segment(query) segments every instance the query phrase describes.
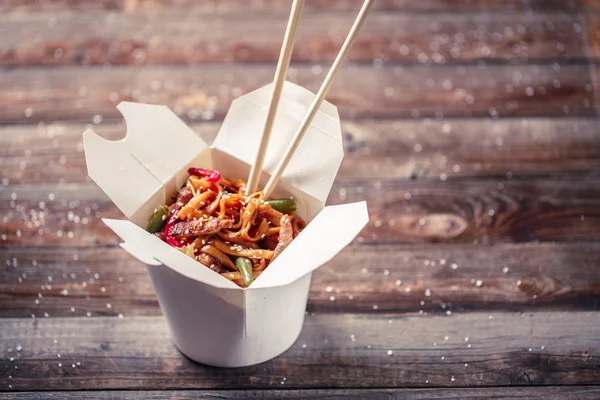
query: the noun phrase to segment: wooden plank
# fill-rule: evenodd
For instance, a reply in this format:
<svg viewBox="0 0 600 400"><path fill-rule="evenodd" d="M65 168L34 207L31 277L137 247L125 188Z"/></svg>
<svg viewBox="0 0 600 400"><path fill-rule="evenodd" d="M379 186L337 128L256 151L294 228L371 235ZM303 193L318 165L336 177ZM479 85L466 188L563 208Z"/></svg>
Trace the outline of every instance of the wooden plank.
<svg viewBox="0 0 600 400"><path fill-rule="evenodd" d="M367 200L371 220L359 238L360 242L381 244L439 242L484 244L502 242L554 241L588 241L600 239L600 181L593 179L572 180L542 179L533 181L512 179L501 180L405 180L343 179L334 184L328 203L335 204ZM101 222L101 218L123 218L121 214L95 184L35 184L31 185L9 185L0 192L0 212L5 228L2 238L4 245L47 246L114 246L119 242L113 233Z"/></svg>
<svg viewBox="0 0 600 400"><path fill-rule="evenodd" d="M228 13L239 9L239 3L235 0L206 0L199 2L192 0L153 0L149 1L129 0L120 1L116 0L0 0L0 12L27 12L75 10L80 11L145 12L162 12L175 9L204 14ZM417 2L410 0L379 0L373 5L373 9L378 10L442 11L456 12L479 11L522 11L537 10L546 11L550 10L559 11L569 10L573 11L578 9L578 0L530 0L526 2L519 0L422 0ZM340 11L354 10L358 7L354 0L312 0L305 5L305 13L316 13L321 12L325 9L332 9ZM244 2L245 9L249 12L288 12L289 6L286 2L276 1L252 0Z"/></svg>
<svg viewBox="0 0 600 400"><path fill-rule="evenodd" d="M256 17L248 18L246 14L228 14L198 22L198 15L181 10L162 12L158 14L117 14L110 17L97 13L56 13L0 15L0 66L69 65L178 64L260 62L275 63L278 57L287 19L285 15L257 13ZM399 62L420 62L430 60L437 64L484 60L538 61L544 62L568 59L584 59L584 18L575 14L538 13L450 14L413 14L401 12L374 11L369 16L349 57L351 61L371 63L375 60ZM354 13L321 12L304 19L300 26L292 62L329 62L334 59L355 17ZM53 26L49 30L47 21L52 18Z"/></svg>
<svg viewBox="0 0 600 400"><path fill-rule="evenodd" d="M594 65L589 66L592 72L594 81L595 81L594 90L594 95L595 99L599 99L600 97L600 85L598 82L598 77L600 77L600 66L594 64ZM597 115L600 115L600 104L595 103L595 106Z"/></svg>
<svg viewBox="0 0 600 400"><path fill-rule="evenodd" d="M558 180L512 180L509 172L507 181L485 180L467 180L447 181L417 180L408 182L403 180L373 181L373 179L340 181L334 185L329 201L334 204L364 200L368 202L371 221L362 234L362 240L367 243L434 242L471 242L475 244L501 242L598 240L600 224L596 187L600 182L593 180L570 181Z"/></svg>
<svg viewBox="0 0 600 400"><path fill-rule="evenodd" d="M432 116L441 117L474 116L510 117L521 116L595 116L591 72L588 65L555 65L505 65L439 66L435 68L419 65L374 67L350 65L340 71L328 97L331 102L337 105L343 118L356 117L401 117ZM0 103L5 104L0 110L1 124L30 123L41 121L74 120L87 122L122 118L114 106L120 100L133 100L167 105L188 119L207 120L222 118L233 98L240 94L257 88L271 80L274 66L268 65L235 66L208 65L187 67L149 66L143 67L85 68L68 67L49 69L28 68L0 70ZM290 70L290 77L306 88L316 91L323 78L323 71L303 65Z"/></svg>
<svg viewBox="0 0 600 400"><path fill-rule="evenodd" d="M508 171L521 178L559 176L565 178L574 176L600 177L600 144L597 131L598 121L594 119L565 118L561 119L501 119L496 121L479 119L347 121L342 122L345 156L338 177L344 179L349 177L378 179L411 176L439 178L442 173L450 179L461 177L504 177ZM77 183L86 181L87 173L83 151L82 133L86 128L86 124L52 124L35 127L24 125L0 126L0 175L9 182L30 183L43 183L60 182ZM94 131L108 139L115 140L124 137L126 128L123 123L109 123L93 126ZM220 123L193 123L192 128L209 143L213 141Z"/></svg>
<svg viewBox="0 0 600 400"><path fill-rule="evenodd" d="M457 245L399 245L351 246L313 274L307 310L311 312L363 312L444 313L448 311L476 310L480 311L499 310L521 311L534 310L600 310L600 271L590 267L600 259L600 243L585 244L530 243L487 246ZM111 316L161 315L152 285L144 266L120 248L16 247L0 249L0 261L3 265L0 276L0 317L43 317L46 313L52 317Z"/></svg>
<svg viewBox="0 0 600 400"><path fill-rule="evenodd" d="M328 398L351 400L378 400L401 399L421 400L430 399L448 400L465 399L484 399L505 400L512 399L577 400L597 400L600 395L600 390L597 386L543 387L532 387L465 388L405 389L330 389L308 390L255 390L239 391L191 390L131 391L58 392L52 392L52 396L65 400L78 399L106 399L125 398L129 400L142 399L146 400L163 399L201 399L212 400L216 398L221 399L239 399L254 400L267 398L317 400ZM9 394L0 395L0 399L22 399L39 400L48 398L49 392L17 392Z"/></svg>
<svg viewBox="0 0 600 400"><path fill-rule="evenodd" d="M0 324L4 349L1 363L9 367L0 378L0 387L17 390L140 389L234 389L307 388L316 387L339 388L449 387L577 385L596 384L600 378L600 340L597 335L600 322L600 313L580 312L554 313L502 313L486 314L456 314L433 317L407 317L395 315L333 314L307 316L302 334L291 349L276 359L253 367L230 369L203 367L180 355L170 340L166 323L162 317L95 318L1 319Z"/></svg>
<svg viewBox="0 0 600 400"><path fill-rule="evenodd" d="M450 180L459 177L505 177L508 172L520 177L560 176L564 178L571 175L584 176L599 176L600 142L598 138L598 121L594 119L564 119L503 119L497 120L481 119L384 121L344 123L345 157L339 173L340 177L390 178L397 177L439 178L445 174Z"/></svg>
<svg viewBox="0 0 600 400"><path fill-rule="evenodd" d="M596 13L586 13L586 25L587 45L588 47L587 52L588 56L597 60L600 56L600 14ZM597 6L600 10L600 1Z"/></svg>
<svg viewBox="0 0 600 400"><path fill-rule="evenodd" d="M582 8L586 10L587 11L593 11L591 12L597 11L600 7L600 1L598 0L579 0L580 4L580 8Z"/></svg>

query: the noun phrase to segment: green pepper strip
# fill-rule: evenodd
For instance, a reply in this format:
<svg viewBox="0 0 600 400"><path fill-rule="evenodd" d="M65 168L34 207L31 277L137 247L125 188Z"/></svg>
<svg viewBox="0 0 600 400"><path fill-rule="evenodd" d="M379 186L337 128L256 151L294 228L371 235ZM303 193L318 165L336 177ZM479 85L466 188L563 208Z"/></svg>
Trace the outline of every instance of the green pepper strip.
<svg viewBox="0 0 600 400"><path fill-rule="evenodd" d="M168 206L163 205L158 207L149 219L148 224L146 230L151 233L155 233L161 231L167 222L168 217L169 213Z"/></svg>
<svg viewBox="0 0 600 400"><path fill-rule="evenodd" d="M253 267L252 263L250 259L245 257L237 257L235 263L236 266L240 272L243 278L245 284L248 286L253 282L253 276L252 271Z"/></svg>
<svg viewBox="0 0 600 400"><path fill-rule="evenodd" d="M283 198L279 199L264 201L261 203L269 205L274 209L282 213L289 213L294 211L297 209L297 205L293 198Z"/></svg>

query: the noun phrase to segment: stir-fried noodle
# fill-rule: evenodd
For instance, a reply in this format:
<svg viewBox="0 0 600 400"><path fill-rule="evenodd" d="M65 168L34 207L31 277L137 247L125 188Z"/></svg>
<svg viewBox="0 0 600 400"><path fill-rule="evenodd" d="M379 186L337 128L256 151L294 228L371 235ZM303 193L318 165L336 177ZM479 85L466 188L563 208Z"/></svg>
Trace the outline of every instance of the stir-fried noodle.
<svg viewBox="0 0 600 400"><path fill-rule="evenodd" d="M190 167L187 182L178 192L172 204L158 207L150 218L147 230L155 234L172 246L179 249L205 266L244 287L249 285L289 244L305 226L304 220L294 215L297 206L293 199L289 198L266 201L262 190L245 196L246 181L241 179L231 180L223 177L215 171Z"/></svg>

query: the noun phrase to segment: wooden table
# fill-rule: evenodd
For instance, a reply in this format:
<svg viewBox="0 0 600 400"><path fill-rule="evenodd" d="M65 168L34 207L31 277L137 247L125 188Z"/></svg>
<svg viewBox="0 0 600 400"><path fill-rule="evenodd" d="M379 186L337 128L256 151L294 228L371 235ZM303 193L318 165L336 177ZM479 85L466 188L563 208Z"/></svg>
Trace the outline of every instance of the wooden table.
<svg viewBox="0 0 600 400"><path fill-rule="evenodd" d="M373 399L492 398L600 399L600 103L597 80L600 51L600 0L378 0L351 55L327 98L339 108L343 121L346 156L329 199L330 204L367 200L372 220L355 242L313 276L304 329L296 344L282 356L261 365L238 369L218 369L195 364L175 350L144 266L118 247L119 239L102 224L100 217L121 218L120 212L87 176L80 135L89 124L107 139L124 137L125 128L115 105L122 100L167 104L209 141L214 135L232 99L271 80L290 3L273 1L111 0L0 0L0 392L0 398L249 398L262 397ZM347 0L308 0L289 78L314 91L318 87L361 2Z"/></svg>

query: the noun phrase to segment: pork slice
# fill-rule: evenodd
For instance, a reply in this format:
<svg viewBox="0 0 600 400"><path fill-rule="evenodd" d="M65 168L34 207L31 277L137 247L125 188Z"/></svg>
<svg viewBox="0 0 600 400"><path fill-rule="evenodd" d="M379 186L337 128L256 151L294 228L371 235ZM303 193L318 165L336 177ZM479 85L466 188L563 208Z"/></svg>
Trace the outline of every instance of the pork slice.
<svg viewBox="0 0 600 400"><path fill-rule="evenodd" d="M231 228L233 225L233 220L227 219L222 219L210 217L209 219L205 219L179 222L174 224L174 225L168 233L169 235L177 240L181 240L206 235L211 235L216 233L223 229Z"/></svg>
<svg viewBox="0 0 600 400"><path fill-rule="evenodd" d="M178 192L176 200L169 208L171 212L176 209L183 207L185 205L192 199L193 195L192 191L186 186L183 186Z"/></svg>
<svg viewBox="0 0 600 400"><path fill-rule="evenodd" d="M284 250L293 240L293 228L291 222L291 216L284 214L281 218L280 222L279 241L274 251L271 261L275 260L276 257L281 254Z"/></svg>
<svg viewBox="0 0 600 400"><path fill-rule="evenodd" d="M218 259L211 255L205 253L201 253L197 256L197 260L202 264L212 270L216 272L220 273L222 269L221 267L221 263Z"/></svg>

